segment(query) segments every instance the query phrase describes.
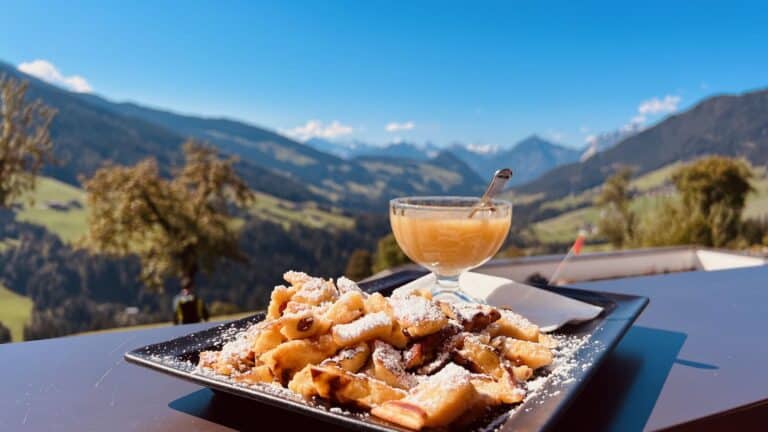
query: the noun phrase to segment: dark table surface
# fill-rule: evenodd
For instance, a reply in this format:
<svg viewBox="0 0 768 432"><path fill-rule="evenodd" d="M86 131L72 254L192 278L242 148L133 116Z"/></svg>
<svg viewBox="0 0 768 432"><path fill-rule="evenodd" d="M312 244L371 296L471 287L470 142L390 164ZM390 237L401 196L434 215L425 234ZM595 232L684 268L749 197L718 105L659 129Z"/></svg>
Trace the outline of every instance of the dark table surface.
<svg viewBox="0 0 768 432"><path fill-rule="evenodd" d="M577 288L643 295L652 299L647 309L593 378L586 390L568 410L557 429L596 430L656 430L675 426L684 430L763 430L768 423L768 346L764 332L768 321L768 267L713 272L696 272L578 284ZM213 324L194 325L73 337L14 344L0 345L0 430L71 431L175 430L196 431L266 430L265 424L283 424L287 431L310 425L313 432L335 428L290 413L235 398L215 395L207 389L123 362L125 351L205 328Z"/></svg>

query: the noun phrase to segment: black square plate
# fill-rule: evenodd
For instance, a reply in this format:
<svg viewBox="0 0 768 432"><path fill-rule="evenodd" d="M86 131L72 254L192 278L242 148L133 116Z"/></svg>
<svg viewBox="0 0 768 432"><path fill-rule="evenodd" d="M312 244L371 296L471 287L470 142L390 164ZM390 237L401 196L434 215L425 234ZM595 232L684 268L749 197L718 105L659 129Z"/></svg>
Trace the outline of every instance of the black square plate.
<svg viewBox="0 0 768 432"><path fill-rule="evenodd" d="M556 333L582 337L590 334L589 343L583 344L571 357L579 366L569 373L568 380L547 380L542 387L522 404L512 410L493 413L477 427L481 430L528 431L545 430L554 425L556 419L574 399L609 353L613 349L648 303L648 298L642 297L589 291L558 287L541 287L556 293L603 307L604 311L595 320L575 326L567 326ZM221 325L162 343L151 345L134 350L124 355L127 361L208 387L215 391L228 393L260 402L356 430L385 431L402 431L406 430L371 416L362 415L331 409L327 406L304 401L287 391L280 391L269 385L245 386L204 374L194 373L199 353L206 350L219 349L226 339L222 334L231 335L263 319L265 314L260 313L253 316ZM388 295L392 290L425 274L418 271L404 271L361 285L364 290Z"/></svg>

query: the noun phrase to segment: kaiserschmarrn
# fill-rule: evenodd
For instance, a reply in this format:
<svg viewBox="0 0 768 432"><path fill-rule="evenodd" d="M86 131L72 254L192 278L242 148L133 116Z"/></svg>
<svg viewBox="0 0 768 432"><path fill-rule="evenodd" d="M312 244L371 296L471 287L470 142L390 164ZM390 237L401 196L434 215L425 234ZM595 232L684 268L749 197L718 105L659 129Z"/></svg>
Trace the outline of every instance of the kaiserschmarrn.
<svg viewBox="0 0 768 432"><path fill-rule="evenodd" d="M512 311L479 304L434 301L428 291L396 289L391 297L365 293L352 280L342 277L335 281L312 277L304 273L291 271L283 275L289 286L278 285L273 291L265 320L254 325L223 346L221 350L201 352L199 367L244 383L274 383L285 387L307 399L322 398L334 404L370 411L372 415L413 430L469 422L490 407L521 402L526 394L521 384L532 377L534 370L552 364L553 356L546 338L534 324Z"/></svg>

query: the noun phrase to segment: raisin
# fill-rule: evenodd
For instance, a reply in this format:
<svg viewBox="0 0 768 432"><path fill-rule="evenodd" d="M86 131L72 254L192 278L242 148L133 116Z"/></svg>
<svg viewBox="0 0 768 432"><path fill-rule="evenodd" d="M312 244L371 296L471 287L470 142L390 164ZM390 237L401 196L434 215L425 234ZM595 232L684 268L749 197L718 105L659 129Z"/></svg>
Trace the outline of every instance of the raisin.
<svg viewBox="0 0 768 432"><path fill-rule="evenodd" d="M309 316L300 319L297 324L297 330L303 332L308 330L312 327L313 321L314 323L313 317Z"/></svg>

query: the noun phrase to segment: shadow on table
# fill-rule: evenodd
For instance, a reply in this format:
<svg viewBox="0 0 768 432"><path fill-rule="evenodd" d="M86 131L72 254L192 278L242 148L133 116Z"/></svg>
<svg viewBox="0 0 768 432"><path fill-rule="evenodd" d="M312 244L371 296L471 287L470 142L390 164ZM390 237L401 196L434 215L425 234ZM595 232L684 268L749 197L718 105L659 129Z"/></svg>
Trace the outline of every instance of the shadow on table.
<svg viewBox="0 0 768 432"><path fill-rule="evenodd" d="M279 424L284 431L309 430L321 432L330 431L340 431L341 427L322 422L315 419L243 398L223 393L217 393L205 388L169 403L169 407L175 410L240 431L262 431L273 425Z"/></svg>
<svg viewBox="0 0 768 432"><path fill-rule="evenodd" d="M768 402L761 401L750 405L727 411L723 413L665 429L665 432L719 432L727 430L742 432L762 432L766 430L766 424L768 424Z"/></svg>
<svg viewBox="0 0 768 432"><path fill-rule="evenodd" d="M649 418L669 373L687 336L686 334L638 326L632 326L615 350L605 361L588 383L586 387L553 430L565 429L569 426L578 425L578 430L598 431L603 430L642 431Z"/></svg>

